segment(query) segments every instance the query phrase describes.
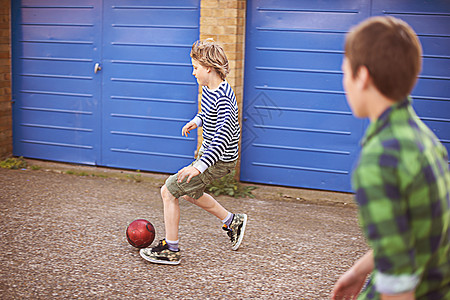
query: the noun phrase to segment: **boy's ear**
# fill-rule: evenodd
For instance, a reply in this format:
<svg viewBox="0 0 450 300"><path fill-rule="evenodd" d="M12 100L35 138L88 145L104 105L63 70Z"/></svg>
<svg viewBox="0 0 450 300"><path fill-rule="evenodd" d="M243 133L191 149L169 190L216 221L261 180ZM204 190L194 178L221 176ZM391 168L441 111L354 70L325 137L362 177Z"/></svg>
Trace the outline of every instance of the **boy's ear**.
<svg viewBox="0 0 450 300"><path fill-rule="evenodd" d="M370 73L369 72L366 66L360 66L357 73L357 77L358 87L361 89L366 89L371 81Z"/></svg>

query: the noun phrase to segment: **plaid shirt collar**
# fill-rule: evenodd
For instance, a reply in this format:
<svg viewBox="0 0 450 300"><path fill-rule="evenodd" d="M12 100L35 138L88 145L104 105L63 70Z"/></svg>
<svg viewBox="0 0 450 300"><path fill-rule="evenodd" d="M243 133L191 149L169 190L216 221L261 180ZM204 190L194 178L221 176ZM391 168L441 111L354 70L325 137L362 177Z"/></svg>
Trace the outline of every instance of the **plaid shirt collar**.
<svg viewBox="0 0 450 300"><path fill-rule="evenodd" d="M402 101L398 101L385 110L376 121L370 124L364 136L361 141L361 146L363 146L375 136L384 128L389 124L390 117L394 111L403 108L409 107L413 101L409 96Z"/></svg>

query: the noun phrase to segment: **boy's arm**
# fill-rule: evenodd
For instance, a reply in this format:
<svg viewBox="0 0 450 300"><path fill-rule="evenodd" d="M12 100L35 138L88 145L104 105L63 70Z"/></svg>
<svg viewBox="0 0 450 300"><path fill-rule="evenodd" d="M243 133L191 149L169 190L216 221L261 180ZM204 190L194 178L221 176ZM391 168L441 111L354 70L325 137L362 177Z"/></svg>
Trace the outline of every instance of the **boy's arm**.
<svg viewBox="0 0 450 300"><path fill-rule="evenodd" d="M196 176L200 174L199 170L192 166L187 166L179 171L177 174L177 178L178 182L182 182L185 177L188 177L187 182L189 183L192 178L192 177ZM186 136L187 138L190 133L190 131L199 127L202 126L202 119L198 116L201 114L198 114L195 118L186 124L182 129L182 136Z"/></svg>
<svg viewBox="0 0 450 300"><path fill-rule="evenodd" d="M199 175L200 173L200 171L193 166L188 166L186 167L185 167L179 171L178 170L177 177L177 181L181 183L184 179L185 178L187 177L187 183L189 183L192 178Z"/></svg>
<svg viewBox="0 0 450 300"><path fill-rule="evenodd" d="M377 271L374 277L374 284L379 294L396 295L412 293L418 284L420 276L416 267L416 252L412 230L410 216L406 199L409 197L410 189L406 190L402 187L410 187L411 173L411 168L407 169L402 164L399 151L391 151L391 143L397 145L396 140L390 140L383 143L384 148L372 148L364 153L354 175L355 198L359 207L359 220L369 244L373 251L374 265Z"/></svg>
<svg viewBox="0 0 450 300"><path fill-rule="evenodd" d="M355 263L349 270L342 275L336 283L333 289L331 297L333 300L344 299L356 299L362 289L368 274L372 272L374 268L373 251L369 250L366 254L357 261Z"/></svg>
<svg viewBox="0 0 450 300"><path fill-rule="evenodd" d="M331 297L333 300L344 299L356 299L360 292L363 286L368 275L373 271L374 267L374 262L373 251L369 250L366 254L357 261L347 272L342 275L336 283L333 289ZM393 295L381 294L381 300L414 300L415 298L414 291L409 291L409 292Z"/></svg>
<svg viewBox="0 0 450 300"><path fill-rule="evenodd" d="M190 133L190 131L196 129L198 126L195 121L191 120L193 121L188 122L182 129L182 136L184 136L188 137L188 136Z"/></svg>

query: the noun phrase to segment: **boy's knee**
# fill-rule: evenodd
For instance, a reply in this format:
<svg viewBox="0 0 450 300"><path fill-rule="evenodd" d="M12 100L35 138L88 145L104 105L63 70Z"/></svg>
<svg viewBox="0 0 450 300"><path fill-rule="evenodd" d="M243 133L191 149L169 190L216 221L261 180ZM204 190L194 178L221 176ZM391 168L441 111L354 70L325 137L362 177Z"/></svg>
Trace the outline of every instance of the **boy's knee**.
<svg viewBox="0 0 450 300"><path fill-rule="evenodd" d="M160 191L161 197L164 199L166 197L168 190L165 184L161 187Z"/></svg>
<svg viewBox="0 0 450 300"><path fill-rule="evenodd" d="M168 189L166 185L164 184L161 188L160 190L161 196L163 200L163 201L172 200L170 199L175 199L175 198Z"/></svg>

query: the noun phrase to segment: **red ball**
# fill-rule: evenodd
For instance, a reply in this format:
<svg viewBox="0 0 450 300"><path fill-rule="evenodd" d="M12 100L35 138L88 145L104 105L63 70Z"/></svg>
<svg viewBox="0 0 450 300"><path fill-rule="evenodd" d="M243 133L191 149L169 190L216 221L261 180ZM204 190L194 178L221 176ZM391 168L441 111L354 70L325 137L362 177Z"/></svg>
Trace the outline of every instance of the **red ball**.
<svg viewBox="0 0 450 300"><path fill-rule="evenodd" d="M153 241L155 237L155 229L153 225L148 221L144 219L138 219L130 223L126 231L127 241L133 246L137 248L144 248L149 246Z"/></svg>

